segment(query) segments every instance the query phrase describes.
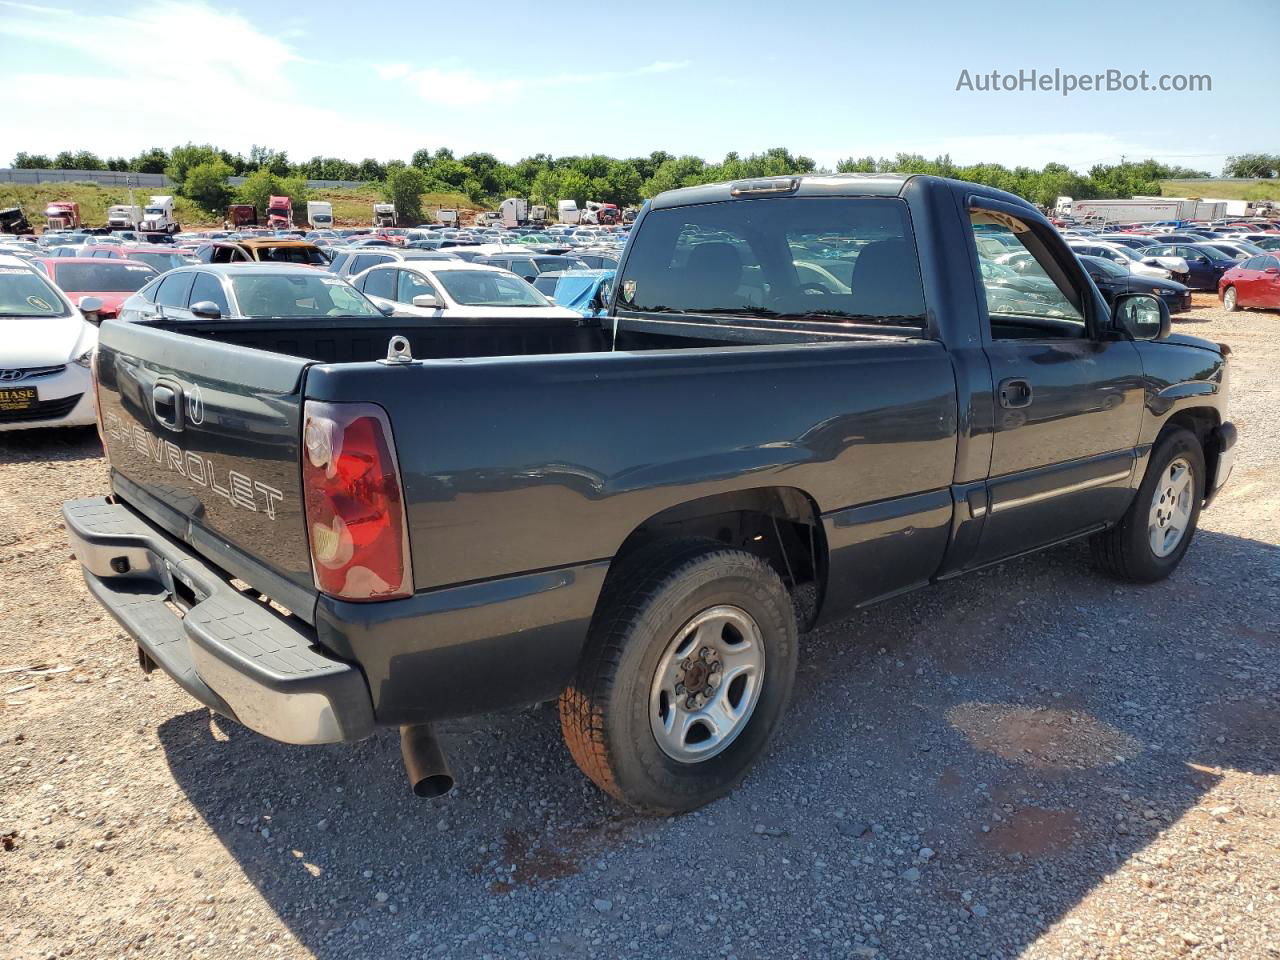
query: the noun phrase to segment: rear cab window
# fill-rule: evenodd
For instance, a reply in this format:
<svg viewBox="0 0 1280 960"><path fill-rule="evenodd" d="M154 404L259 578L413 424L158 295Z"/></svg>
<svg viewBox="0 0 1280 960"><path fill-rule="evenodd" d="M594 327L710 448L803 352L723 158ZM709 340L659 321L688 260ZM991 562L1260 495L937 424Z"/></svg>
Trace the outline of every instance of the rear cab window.
<svg viewBox="0 0 1280 960"><path fill-rule="evenodd" d="M618 283L620 309L639 313L752 316L775 319L880 324L924 328L925 301L918 257L905 202L897 198L786 197L723 201L652 211L646 217Z"/></svg>

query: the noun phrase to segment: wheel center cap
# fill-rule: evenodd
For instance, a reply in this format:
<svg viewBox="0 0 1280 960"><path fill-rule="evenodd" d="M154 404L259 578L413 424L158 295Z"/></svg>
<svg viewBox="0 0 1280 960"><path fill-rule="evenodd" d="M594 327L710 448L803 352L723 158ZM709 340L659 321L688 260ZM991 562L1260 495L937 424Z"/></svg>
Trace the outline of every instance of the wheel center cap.
<svg viewBox="0 0 1280 960"><path fill-rule="evenodd" d="M701 692L705 688L710 671L709 666L700 659L691 664L685 673L684 682L685 686L690 693L696 694Z"/></svg>

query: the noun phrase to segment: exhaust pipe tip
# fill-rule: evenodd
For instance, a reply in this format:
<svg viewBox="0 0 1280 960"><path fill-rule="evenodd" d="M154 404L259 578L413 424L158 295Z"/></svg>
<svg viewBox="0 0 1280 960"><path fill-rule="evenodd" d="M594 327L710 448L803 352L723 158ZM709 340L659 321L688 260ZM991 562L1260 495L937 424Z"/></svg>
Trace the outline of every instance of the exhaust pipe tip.
<svg viewBox="0 0 1280 960"><path fill-rule="evenodd" d="M412 790L416 796L429 799L444 796L453 788L455 781L441 747L431 724L414 724L401 726L401 749L406 771Z"/></svg>

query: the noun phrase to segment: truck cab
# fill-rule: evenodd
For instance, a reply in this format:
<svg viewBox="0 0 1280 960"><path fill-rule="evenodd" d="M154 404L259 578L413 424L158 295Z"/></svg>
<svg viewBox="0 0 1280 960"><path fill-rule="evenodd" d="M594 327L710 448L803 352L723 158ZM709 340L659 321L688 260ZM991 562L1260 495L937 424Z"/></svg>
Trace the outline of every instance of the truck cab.
<svg viewBox="0 0 1280 960"><path fill-rule="evenodd" d="M267 226L277 229L287 229L293 227L293 215L291 198L286 196L270 196L267 211Z"/></svg>
<svg viewBox="0 0 1280 960"><path fill-rule="evenodd" d="M151 197L143 210L143 218L138 227L140 231L150 233L163 233L172 234L179 231L179 225L174 217L174 198L170 195L157 195Z"/></svg>
<svg viewBox="0 0 1280 960"><path fill-rule="evenodd" d="M373 226L376 228L382 228L395 227L397 219L396 209L393 204L387 203L378 203L373 205Z"/></svg>
<svg viewBox="0 0 1280 960"><path fill-rule="evenodd" d="M50 202L45 210L46 224L45 231L64 230L75 230L81 227L79 203L75 202Z"/></svg>

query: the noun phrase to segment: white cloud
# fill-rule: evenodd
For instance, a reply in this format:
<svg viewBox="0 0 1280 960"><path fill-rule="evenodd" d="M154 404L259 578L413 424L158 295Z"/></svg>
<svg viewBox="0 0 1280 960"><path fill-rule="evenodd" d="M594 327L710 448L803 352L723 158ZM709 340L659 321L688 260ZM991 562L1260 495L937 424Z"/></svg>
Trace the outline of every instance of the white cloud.
<svg viewBox="0 0 1280 960"><path fill-rule="evenodd" d="M692 64L690 60L676 61L657 61L629 71L604 71L496 78L478 74L469 68L448 68L436 66L415 70L404 64L375 65L374 69L383 79L402 80L419 96L428 101L450 107L463 107L491 103L506 102L532 91L550 88L599 85L622 79L684 70Z"/></svg>
<svg viewBox="0 0 1280 960"><path fill-rule="evenodd" d="M693 61L687 60L680 61L656 61L635 71L636 74L657 73L663 73L687 69Z"/></svg>

